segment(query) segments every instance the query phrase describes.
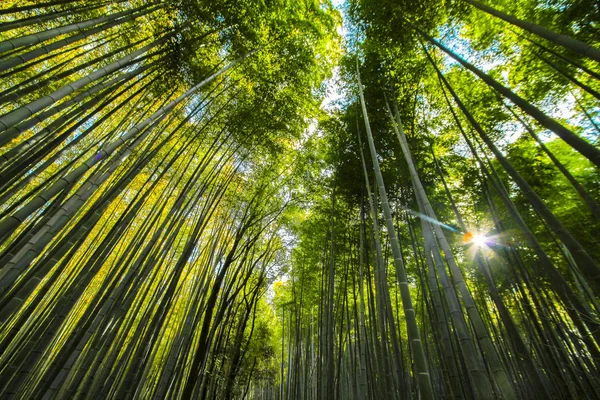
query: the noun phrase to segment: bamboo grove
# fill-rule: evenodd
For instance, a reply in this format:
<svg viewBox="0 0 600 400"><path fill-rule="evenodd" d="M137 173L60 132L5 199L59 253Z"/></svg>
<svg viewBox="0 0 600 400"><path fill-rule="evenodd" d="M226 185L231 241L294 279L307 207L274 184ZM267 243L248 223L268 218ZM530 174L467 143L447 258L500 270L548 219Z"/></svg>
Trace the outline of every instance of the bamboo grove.
<svg viewBox="0 0 600 400"><path fill-rule="evenodd" d="M13 399L537 399L600 399L600 149L600 7L593 1L361 0L267 0L263 1L9 0L0 5L0 398ZM340 94L335 105L327 105L333 86Z"/></svg>

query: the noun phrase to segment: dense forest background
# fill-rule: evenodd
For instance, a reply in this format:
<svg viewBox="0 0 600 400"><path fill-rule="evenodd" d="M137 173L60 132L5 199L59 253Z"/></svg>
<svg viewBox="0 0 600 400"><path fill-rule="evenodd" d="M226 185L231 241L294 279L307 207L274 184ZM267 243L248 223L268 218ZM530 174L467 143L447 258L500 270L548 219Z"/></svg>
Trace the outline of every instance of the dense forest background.
<svg viewBox="0 0 600 400"><path fill-rule="evenodd" d="M0 5L0 399L600 399L600 4L587 0L345 0L174 0L3 0Z"/></svg>

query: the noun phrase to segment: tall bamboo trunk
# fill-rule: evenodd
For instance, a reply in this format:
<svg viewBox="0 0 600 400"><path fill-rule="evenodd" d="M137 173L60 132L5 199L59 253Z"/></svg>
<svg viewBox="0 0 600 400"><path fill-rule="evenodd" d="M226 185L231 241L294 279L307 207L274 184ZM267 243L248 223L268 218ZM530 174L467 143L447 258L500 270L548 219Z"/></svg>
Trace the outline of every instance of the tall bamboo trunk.
<svg viewBox="0 0 600 400"><path fill-rule="evenodd" d="M543 38L553 43L564 47L569 50L594 60L600 63L600 50L588 44L572 38L568 36L557 33L545 28L527 21L522 20L502 12L491 7L474 0L464 0L464 1L485 12Z"/></svg>
<svg viewBox="0 0 600 400"><path fill-rule="evenodd" d="M362 85L360 79L360 74L357 61L357 81L359 88L359 93L372 162L375 173L377 185L379 189L381 201L392 248L398 283L400 288L401 294L412 353L415 363L416 377L420 390L420 394L423 399L433 399L433 392L429 373L424 351L408 285L407 277L403 262L388 200L371 131L362 89Z"/></svg>

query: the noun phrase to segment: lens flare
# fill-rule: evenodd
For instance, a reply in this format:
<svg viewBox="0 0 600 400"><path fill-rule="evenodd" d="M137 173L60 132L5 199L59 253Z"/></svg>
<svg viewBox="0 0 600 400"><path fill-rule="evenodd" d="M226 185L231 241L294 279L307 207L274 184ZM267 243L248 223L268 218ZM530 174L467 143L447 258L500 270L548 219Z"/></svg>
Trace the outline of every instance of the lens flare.
<svg viewBox="0 0 600 400"><path fill-rule="evenodd" d="M482 247L487 245L487 237L483 234L476 233L472 232L467 232L463 237L463 242L466 244L470 244L474 245L478 247Z"/></svg>
<svg viewBox="0 0 600 400"><path fill-rule="evenodd" d="M486 239L485 235L475 234L472 240L472 243L475 245L480 247L486 245Z"/></svg>

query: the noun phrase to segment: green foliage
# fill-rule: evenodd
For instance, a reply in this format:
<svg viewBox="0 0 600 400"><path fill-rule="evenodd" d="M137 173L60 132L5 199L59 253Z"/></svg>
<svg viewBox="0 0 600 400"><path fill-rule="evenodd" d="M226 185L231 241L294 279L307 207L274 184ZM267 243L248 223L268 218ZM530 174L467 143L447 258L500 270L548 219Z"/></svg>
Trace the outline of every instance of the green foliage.
<svg viewBox="0 0 600 400"><path fill-rule="evenodd" d="M84 1L2 2L0 13L0 85L0 349L0 397L47 398L424 398L411 328L418 328L436 398L534 398L595 398L600 344L598 277L578 256L600 261L600 224L588 202L600 202L600 173L593 163L528 117L426 38L431 36L581 138L596 145L600 129L598 63L481 11L464 0L349 0L338 9L328 0L268 0ZM598 47L600 10L592 0L502 0L486 3L498 10ZM366 108L388 199L379 198L358 95L356 68L360 71ZM584 199L515 116L521 116L589 196ZM345 95L337 108L322 110L328 82L337 75ZM399 282L389 228L395 229L408 282ZM66 33L56 28L103 17L110 20ZM401 121L415 175L394 128ZM461 111L436 71L435 64L466 109ZM541 208L515 176L519 173L542 200ZM390 204L392 222L381 211L384 199ZM480 244L468 239L478 233L486 236ZM137 14L116 19L113 15L134 10ZM417 327L405 323L414 311ZM121 62L139 50L138 58Z"/></svg>

